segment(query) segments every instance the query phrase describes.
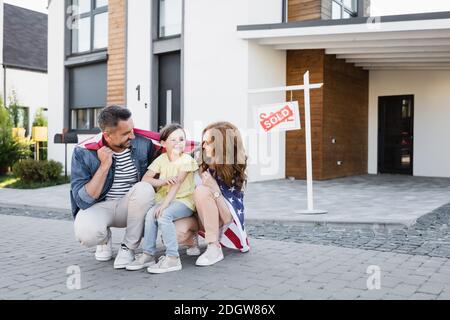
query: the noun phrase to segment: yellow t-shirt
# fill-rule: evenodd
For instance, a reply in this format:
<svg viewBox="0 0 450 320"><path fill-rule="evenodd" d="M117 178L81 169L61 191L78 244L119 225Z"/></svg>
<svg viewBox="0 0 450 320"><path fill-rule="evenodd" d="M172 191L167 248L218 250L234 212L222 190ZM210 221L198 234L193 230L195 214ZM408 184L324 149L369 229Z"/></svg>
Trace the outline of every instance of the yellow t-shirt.
<svg viewBox="0 0 450 320"><path fill-rule="evenodd" d="M178 191L174 200L179 201L183 203L192 210L195 211L193 195L195 188L194 174L199 168L197 163L189 154L183 154L180 158L175 161L171 162L167 154L165 153L158 157L148 168L150 170L160 175L160 179L165 179L178 176L182 172L187 172L189 173ZM162 203L168 194L170 186L163 186L158 189L156 195L155 200L157 204Z"/></svg>

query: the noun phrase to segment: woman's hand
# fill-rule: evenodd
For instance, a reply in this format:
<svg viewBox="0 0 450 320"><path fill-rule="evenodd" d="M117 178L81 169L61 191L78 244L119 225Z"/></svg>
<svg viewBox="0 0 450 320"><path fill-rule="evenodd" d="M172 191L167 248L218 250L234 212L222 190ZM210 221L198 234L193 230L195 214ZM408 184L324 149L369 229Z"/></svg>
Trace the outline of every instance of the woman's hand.
<svg viewBox="0 0 450 320"><path fill-rule="evenodd" d="M219 186L213 176L207 171L206 171L201 174L202 184L205 186L210 188L213 193L217 192L221 192Z"/></svg>
<svg viewBox="0 0 450 320"><path fill-rule="evenodd" d="M169 206L164 203L162 204L155 209L154 214L155 219L158 219L163 216L164 212L164 210L168 208L168 207Z"/></svg>

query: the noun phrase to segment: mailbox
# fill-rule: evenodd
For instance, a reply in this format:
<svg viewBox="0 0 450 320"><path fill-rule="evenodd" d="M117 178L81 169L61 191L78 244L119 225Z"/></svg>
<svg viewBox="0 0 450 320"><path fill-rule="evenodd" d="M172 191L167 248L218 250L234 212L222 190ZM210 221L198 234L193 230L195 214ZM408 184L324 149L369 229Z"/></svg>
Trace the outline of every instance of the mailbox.
<svg viewBox="0 0 450 320"><path fill-rule="evenodd" d="M54 137L54 143L57 144L64 144L65 146L65 166L64 164L65 172L65 176L67 179L67 145L70 144L78 144L78 136L77 134L72 132L68 132L68 130L64 130L65 133L60 134L56 134Z"/></svg>

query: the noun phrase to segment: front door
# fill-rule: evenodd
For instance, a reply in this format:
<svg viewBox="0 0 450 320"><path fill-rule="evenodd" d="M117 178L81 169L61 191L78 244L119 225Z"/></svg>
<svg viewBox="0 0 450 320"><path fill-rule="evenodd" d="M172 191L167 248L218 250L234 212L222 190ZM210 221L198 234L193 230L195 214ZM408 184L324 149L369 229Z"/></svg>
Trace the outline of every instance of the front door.
<svg viewBox="0 0 450 320"><path fill-rule="evenodd" d="M180 101L181 93L181 56L179 51L175 52L159 55L159 86L158 121L158 128L161 129L166 125L174 122L179 123L181 122L181 99Z"/></svg>
<svg viewBox="0 0 450 320"><path fill-rule="evenodd" d="M380 173L392 173L413 175L413 141L414 135L413 131L414 117L414 96L408 95L406 96L391 96L379 98L379 129L378 168Z"/></svg>

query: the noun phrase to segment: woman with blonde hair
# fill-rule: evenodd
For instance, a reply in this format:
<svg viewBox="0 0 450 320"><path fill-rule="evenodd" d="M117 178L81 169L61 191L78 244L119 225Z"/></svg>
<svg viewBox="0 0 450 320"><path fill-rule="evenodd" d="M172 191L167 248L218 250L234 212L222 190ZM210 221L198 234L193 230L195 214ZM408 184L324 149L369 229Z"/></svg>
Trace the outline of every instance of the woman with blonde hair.
<svg viewBox="0 0 450 320"><path fill-rule="evenodd" d="M208 245L207 249L197 260L196 266L210 266L224 259L222 247L226 247L246 252L250 249L244 222L244 191L247 180L246 170L247 166L247 159L241 135L237 127L227 122L219 122L210 125L203 131L202 144L202 156L200 168L202 183L198 185L194 193L194 199L199 218L200 228L199 234L204 237Z"/></svg>

